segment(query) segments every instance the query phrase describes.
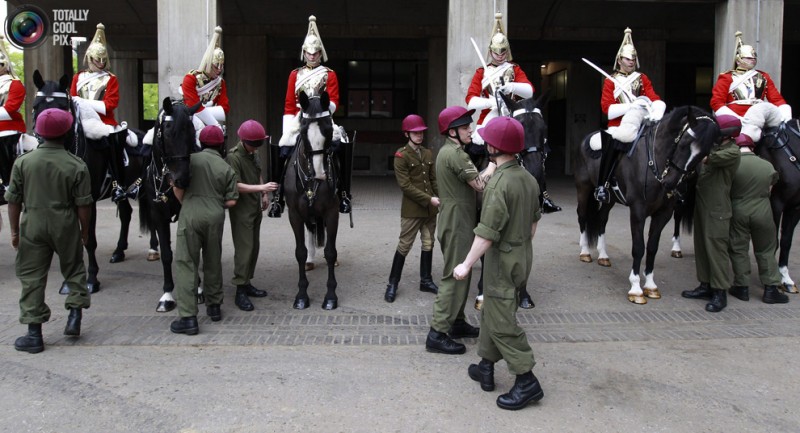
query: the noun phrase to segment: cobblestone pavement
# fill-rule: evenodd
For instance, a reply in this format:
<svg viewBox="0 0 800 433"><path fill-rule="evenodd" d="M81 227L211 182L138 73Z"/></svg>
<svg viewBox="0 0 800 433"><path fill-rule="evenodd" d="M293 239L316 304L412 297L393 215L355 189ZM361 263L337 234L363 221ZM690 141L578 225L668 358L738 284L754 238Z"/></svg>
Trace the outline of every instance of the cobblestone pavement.
<svg viewBox="0 0 800 433"><path fill-rule="evenodd" d="M5 362L0 378L0 404L9 409L0 418L0 431L179 431L183 432L316 431L496 431L504 429L548 431L795 431L800 419L792 410L796 399L800 297L794 296L788 305L761 304L757 272L752 278L749 304L729 297L729 307L720 314L705 313L702 302L680 298L680 291L696 286L690 235L684 243L684 259L669 258L671 233L663 233L655 276L663 298L639 307L627 301L630 241L626 208L613 209L607 239L612 268L579 262L574 190L569 178L550 179L550 193L565 211L543 216L534 243L534 270L528 285L537 307L517 313L540 362L535 369L548 394L539 407L511 414L495 409L496 393L482 394L463 372L475 358L475 340L468 340L466 357L436 356L423 351L434 296L418 291L419 242L407 258L397 302L388 305L382 298L399 230L399 192L392 178L355 178L354 229L344 214L339 224L338 309L330 312L320 309L327 271L319 250L316 269L309 272L311 309L292 310L298 272L288 219L263 219L261 255L253 284L270 292L267 298L253 299L256 311L242 313L233 304L231 278L233 250L227 226L224 241L225 302L222 322L210 322L200 305L200 335L190 337L172 334L167 330L176 313L155 313L161 286L161 263L145 261L148 237L137 234L138 218L135 214L125 263L107 263L116 238L115 210L108 201L100 203L98 230L101 291L92 297L92 308L85 313L81 339L61 336L66 317L57 288L60 283L57 258L51 269L47 300L54 314L44 328L46 351L36 357L14 352L12 343L25 329L17 323L19 286L14 274L14 252L8 247L0 248L0 353ZM498 391L507 389L514 380L498 365ZM438 244L434 256L434 276L442 270ZM477 324L480 318L468 301L468 320ZM799 249L789 267L798 270ZM5 231L0 241L9 242Z"/></svg>

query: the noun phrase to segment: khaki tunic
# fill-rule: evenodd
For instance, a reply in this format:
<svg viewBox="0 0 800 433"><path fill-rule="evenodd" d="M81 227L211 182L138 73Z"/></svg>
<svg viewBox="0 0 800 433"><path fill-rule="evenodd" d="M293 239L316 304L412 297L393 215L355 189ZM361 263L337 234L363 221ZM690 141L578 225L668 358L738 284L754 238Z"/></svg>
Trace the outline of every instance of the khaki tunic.
<svg viewBox="0 0 800 433"><path fill-rule="evenodd" d="M535 364L533 353L524 331L516 322L519 297L519 287L525 287L531 271L532 259L531 226L542 217L539 202L539 187L536 179L515 161L509 161L498 167L485 189L480 221L474 232L477 236L492 241L492 245L486 253L484 265L485 296L481 314L481 330L479 340L478 356L494 362L505 359L510 372L517 375L530 371Z"/></svg>
<svg viewBox="0 0 800 433"><path fill-rule="evenodd" d="M4 198L9 202L24 204L24 210L20 222L20 240L16 258L16 274L22 285L20 301L20 322L24 324L37 324L49 321L51 312L45 301L45 290L53 253L59 256L61 273L70 291L65 302L66 309L90 307L90 299L87 288L80 228L76 207L92 204L90 179L88 168L82 160L65 150L63 144L47 140L35 150L18 157L13 165L10 182Z"/></svg>
<svg viewBox="0 0 800 433"><path fill-rule="evenodd" d="M223 299L222 289L221 246L225 214L223 205L225 201L238 198L235 173L216 150L206 149L200 152L192 154L190 161L191 183L185 191L178 223L175 260L176 264L176 298L180 317L197 316L197 311L195 279L199 269L202 250L203 274L203 291L207 305L221 304Z"/></svg>
<svg viewBox="0 0 800 433"><path fill-rule="evenodd" d="M436 177L441 200L437 227L437 236L443 255L443 275L434 304L431 327L439 332L448 332L455 320L464 318L464 309L471 281L470 276L460 282L453 277L453 270L458 265L470 248L474 237L472 231L476 225L477 215L477 200L476 193L468 183L478 177L478 171L460 145L448 140L440 150L436 160Z"/></svg>
<svg viewBox="0 0 800 433"><path fill-rule="evenodd" d="M408 144L397 150L394 156L394 169L397 182L403 193L401 207L401 232L397 248L401 255L406 256L413 245L415 237L419 232L423 251L431 251L433 247L433 238L436 226L437 207L431 204L431 198L438 195L434 159L431 151L423 147L418 147L419 153Z"/></svg>
<svg viewBox="0 0 800 433"><path fill-rule="evenodd" d="M254 275L260 247L260 229L262 220L261 199L261 193L241 193L236 205L229 210L231 230L234 247L234 276L232 282L235 286L249 284ZM238 182L251 185L257 185L261 183L261 169L258 162L257 154L249 154L240 141L229 153L226 160L237 175Z"/></svg>

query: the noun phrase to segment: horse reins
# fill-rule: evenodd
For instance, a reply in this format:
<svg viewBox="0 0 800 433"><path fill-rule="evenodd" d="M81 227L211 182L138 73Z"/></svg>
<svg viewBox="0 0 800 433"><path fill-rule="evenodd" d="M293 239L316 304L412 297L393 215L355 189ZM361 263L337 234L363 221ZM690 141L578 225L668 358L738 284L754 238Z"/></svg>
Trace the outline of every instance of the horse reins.
<svg viewBox="0 0 800 433"><path fill-rule="evenodd" d="M788 144L789 140L788 135L790 131L796 137L800 138L800 120L794 119L797 123L798 128L796 130L787 124L788 122L781 123L781 124L776 131L764 134L771 137L774 137L776 146L768 146L768 149L782 149L788 158L788 159L800 172L800 162L794 152Z"/></svg>

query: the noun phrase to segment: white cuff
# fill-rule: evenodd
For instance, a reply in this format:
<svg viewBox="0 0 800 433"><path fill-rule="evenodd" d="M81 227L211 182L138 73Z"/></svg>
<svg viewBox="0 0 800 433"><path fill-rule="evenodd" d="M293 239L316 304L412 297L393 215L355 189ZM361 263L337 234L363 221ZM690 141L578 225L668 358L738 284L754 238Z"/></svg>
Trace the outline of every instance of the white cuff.
<svg viewBox="0 0 800 433"><path fill-rule="evenodd" d="M92 100L83 98L85 99L80 99L80 103L87 104L91 109L100 114L105 115L106 113L106 106L104 102L100 100Z"/></svg>
<svg viewBox="0 0 800 433"><path fill-rule="evenodd" d="M5 108L4 107L0 107L0 121L4 121L11 120L11 118L9 114Z"/></svg>
<svg viewBox="0 0 800 433"><path fill-rule="evenodd" d="M734 116L738 118L742 118L741 117L728 107L724 105L715 111L715 116L725 115L729 115Z"/></svg>
<svg viewBox="0 0 800 433"><path fill-rule="evenodd" d="M330 102L329 106L329 110L331 114L335 113L337 106L335 103L331 102Z"/></svg>
<svg viewBox="0 0 800 433"><path fill-rule="evenodd" d="M609 106L608 113L608 119L615 119L621 117L630 110L632 104L628 103L624 103L620 104L613 104Z"/></svg>
<svg viewBox="0 0 800 433"><path fill-rule="evenodd" d="M789 104L785 104L778 107L778 109L780 114L781 122L786 122L792 119L792 110L790 105Z"/></svg>
<svg viewBox="0 0 800 433"><path fill-rule="evenodd" d="M202 121L205 126L214 125L218 126L220 124L209 109L204 109L195 113L195 116Z"/></svg>
<svg viewBox="0 0 800 433"><path fill-rule="evenodd" d="M481 97L476 96L476 97L471 98L468 104L468 109L474 109L478 111L485 109L492 109L496 105L492 103L493 99Z"/></svg>
<svg viewBox="0 0 800 433"><path fill-rule="evenodd" d="M226 118L226 115L224 109L220 106L208 106L202 111L209 111L218 122L225 122Z"/></svg>
<svg viewBox="0 0 800 433"><path fill-rule="evenodd" d="M279 146L292 146L295 144L294 139L296 139L296 134L299 129L299 112L298 115L287 114L283 116L283 122L282 135L279 141Z"/></svg>
<svg viewBox="0 0 800 433"><path fill-rule="evenodd" d="M651 107L651 111L649 117L650 120L658 122L662 119L666 109L666 105L662 100L657 100L652 102Z"/></svg>

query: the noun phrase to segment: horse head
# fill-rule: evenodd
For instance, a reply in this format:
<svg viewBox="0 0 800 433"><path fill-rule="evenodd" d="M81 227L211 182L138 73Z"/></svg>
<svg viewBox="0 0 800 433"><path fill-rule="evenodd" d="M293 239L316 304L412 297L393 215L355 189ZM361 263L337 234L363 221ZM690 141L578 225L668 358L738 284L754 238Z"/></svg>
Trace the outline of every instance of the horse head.
<svg viewBox="0 0 800 433"><path fill-rule="evenodd" d="M300 138L303 152L296 152L298 158L303 154L311 157L313 162L312 166L315 179L326 179L325 162L329 153L333 135L333 123L331 118L329 94L324 90L320 95L309 96L302 91L298 96L302 112L300 123Z"/></svg>
<svg viewBox="0 0 800 433"><path fill-rule="evenodd" d="M671 146L661 146L659 150L671 152L666 156L667 162L662 177L662 183L668 191L674 191L710 152L715 144L719 142L720 136L720 127L711 115L698 107L687 106L677 108L671 112L669 118L665 120L668 137L675 137Z"/></svg>
<svg viewBox="0 0 800 433"><path fill-rule="evenodd" d="M195 130L192 117L199 107L200 103L188 108L182 103L173 101L168 97L163 100L162 110L157 119L155 145L162 158L175 185L180 188L188 188L190 181L190 175L189 164L190 154L195 151Z"/></svg>
<svg viewBox="0 0 800 433"><path fill-rule="evenodd" d="M43 111L50 108L56 108L64 110L71 110L69 94L69 88L71 81L71 77L65 74L57 81L45 81L38 69L33 72L33 81L37 89L37 93L33 102L33 109L34 123L36 118Z"/></svg>
<svg viewBox="0 0 800 433"><path fill-rule="evenodd" d="M541 110L548 98L548 93L546 92L538 98L530 98L517 101L505 94L501 93L502 98L509 110L511 116L522 124L524 132L524 148L520 155L524 167L541 183L544 177L542 161L546 152L548 130L547 125L542 115Z"/></svg>

